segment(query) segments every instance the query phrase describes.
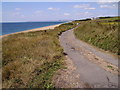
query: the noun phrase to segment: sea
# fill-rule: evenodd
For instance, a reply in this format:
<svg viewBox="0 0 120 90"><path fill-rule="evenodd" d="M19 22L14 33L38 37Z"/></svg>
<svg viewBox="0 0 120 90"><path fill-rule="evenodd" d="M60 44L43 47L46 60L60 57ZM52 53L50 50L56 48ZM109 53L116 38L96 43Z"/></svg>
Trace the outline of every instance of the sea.
<svg viewBox="0 0 120 90"><path fill-rule="evenodd" d="M1 24L0 27L2 24L2 31L1 35L9 34L13 33L27 30L37 28L48 26L53 25L64 23L65 22L11 22L9 23L0 23Z"/></svg>

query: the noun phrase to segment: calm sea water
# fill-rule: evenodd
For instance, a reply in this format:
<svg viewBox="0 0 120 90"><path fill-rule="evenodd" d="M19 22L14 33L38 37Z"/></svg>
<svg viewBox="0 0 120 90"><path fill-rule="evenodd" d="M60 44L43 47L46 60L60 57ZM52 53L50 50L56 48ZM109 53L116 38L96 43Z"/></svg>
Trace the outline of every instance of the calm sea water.
<svg viewBox="0 0 120 90"><path fill-rule="evenodd" d="M15 23L2 23L2 35L9 34L13 33L27 30L41 27L52 25L63 23L64 22L19 22Z"/></svg>

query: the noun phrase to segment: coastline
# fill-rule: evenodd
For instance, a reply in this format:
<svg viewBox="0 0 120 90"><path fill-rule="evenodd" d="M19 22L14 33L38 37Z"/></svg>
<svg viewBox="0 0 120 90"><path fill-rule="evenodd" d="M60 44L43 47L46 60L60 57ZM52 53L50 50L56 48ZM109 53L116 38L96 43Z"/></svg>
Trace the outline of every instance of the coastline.
<svg viewBox="0 0 120 90"><path fill-rule="evenodd" d="M22 33L32 32L37 31L45 30L50 29L54 29L54 28L59 26L60 25L62 24L55 24L57 25L52 25L43 27L32 29L27 30L18 32L13 33L9 34L1 35L0 38L2 38L10 35Z"/></svg>

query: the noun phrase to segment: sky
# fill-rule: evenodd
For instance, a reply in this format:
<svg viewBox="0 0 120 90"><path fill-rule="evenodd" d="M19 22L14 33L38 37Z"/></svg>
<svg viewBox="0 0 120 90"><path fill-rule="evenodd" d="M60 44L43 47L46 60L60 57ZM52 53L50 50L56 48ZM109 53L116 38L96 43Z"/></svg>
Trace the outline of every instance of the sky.
<svg viewBox="0 0 120 90"><path fill-rule="evenodd" d="M11 0L11 2L8 2L8 0L4 0L2 3L2 12L1 11L0 13L2 13L2 18L2 22L18 22L35 21L50 21L67 20L77 20L87 18L97 17L104 16L117 16L118 14L118 3L116 2L104 2L104 0L100 0L103 2L98 1L96 2L77 2L68 2L67 0L63 0L67 2L58 2L61 0L56 0L56 2L48 2L48 0L46 0L43 2L14 2L14 0Z"/></svg>

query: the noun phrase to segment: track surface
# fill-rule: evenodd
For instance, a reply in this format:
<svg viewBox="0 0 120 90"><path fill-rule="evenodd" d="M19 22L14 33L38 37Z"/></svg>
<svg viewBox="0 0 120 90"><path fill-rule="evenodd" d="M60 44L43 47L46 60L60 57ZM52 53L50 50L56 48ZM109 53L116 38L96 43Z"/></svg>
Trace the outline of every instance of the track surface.
<svg viewBox="0 0 120 90"><path fill-rule="evenodd" d="M118 75L105 70L106 69L102 68L99 64L95 63L93 62L95 61L91 61L90 58L94 56L91 55L95 54L93 55L97 57L99 57L108 62L109 63L114 64L112 65L118 66L118 60L114 57L108 54L97 49L90 45L79 40L75 38L73 31L73 29L69 30L65 32L64 31L60 37L60 41L61 45L64 49L64 52L67 53L68 56L72 61L76 68L76 72L80 75L80 81L85 82L83 83L88 83L91 87L96 88L117 88L118 86Z"/></svg>

